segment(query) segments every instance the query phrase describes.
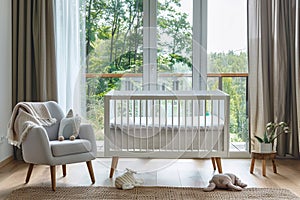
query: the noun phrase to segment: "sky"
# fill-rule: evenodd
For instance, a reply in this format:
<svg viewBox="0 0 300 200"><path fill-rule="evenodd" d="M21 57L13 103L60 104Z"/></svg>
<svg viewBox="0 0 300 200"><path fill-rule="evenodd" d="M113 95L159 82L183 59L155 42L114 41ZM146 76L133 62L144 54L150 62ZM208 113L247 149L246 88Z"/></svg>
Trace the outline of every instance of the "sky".
<svg viewBox="0 0 300 200"><path fill-rule="evenodd" d="M207 0L208 2L208 44L207 46L208 52L228 52L229 50L238 51L236 52L242 51L246 52L247 50L247 0ZM181 0L182 11L189 13L189 21L192 22L192 0Z"/></svg>

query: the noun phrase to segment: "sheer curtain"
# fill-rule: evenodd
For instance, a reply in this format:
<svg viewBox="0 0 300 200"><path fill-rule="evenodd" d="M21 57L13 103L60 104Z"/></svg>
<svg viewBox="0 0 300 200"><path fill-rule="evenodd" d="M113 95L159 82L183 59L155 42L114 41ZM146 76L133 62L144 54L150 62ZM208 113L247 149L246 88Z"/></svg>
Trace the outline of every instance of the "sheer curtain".
<svg viewBox="0 0 300 200"><path fill-rule="evenodd" d="M55 10L56 26L56 46L57 62L58 96L58 102L65 111L72 108L79 114L84 115L85 107L85 94L84 90L85 80L84 76L85 64L84 39L84 16L81 15L84 13L84 4L79 0L56 0Z"/></svg>
<svg viewBox="0 0 300 200"><path fill-rule="evenodd" d="M256 149L257 142L254 137L254 135L262 136L267 122L272 121L278 122L285 121L289 123L291 129L291 133L280 136L277 141L277 150L279 155L284 156L289 154L299 158L300 108L300 93L299 48L299 1L295 0L248 0L248 19L249 79L250 129L252 148Z"/></svg>

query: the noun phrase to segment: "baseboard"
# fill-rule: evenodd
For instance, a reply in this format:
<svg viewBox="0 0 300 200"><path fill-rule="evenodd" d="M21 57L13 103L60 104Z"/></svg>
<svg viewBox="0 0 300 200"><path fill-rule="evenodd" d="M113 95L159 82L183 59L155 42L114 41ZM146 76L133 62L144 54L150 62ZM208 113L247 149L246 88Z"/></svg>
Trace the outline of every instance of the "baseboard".
<svg viewBox="0 0 300 200"><path fill-rule="evenodd" d="M15 157L11 156L9 157L4 160L0 162L0 168L4 167L6 165L14 160L14 158Z"/></svg>

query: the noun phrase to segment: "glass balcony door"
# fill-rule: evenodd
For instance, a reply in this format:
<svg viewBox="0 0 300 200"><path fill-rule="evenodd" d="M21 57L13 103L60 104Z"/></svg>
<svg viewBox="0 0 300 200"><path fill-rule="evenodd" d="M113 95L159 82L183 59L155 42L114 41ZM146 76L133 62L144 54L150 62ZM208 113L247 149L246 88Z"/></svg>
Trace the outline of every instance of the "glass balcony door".
<svg viewBox="0 0 300 200"><path fill-rule="evenodd" d="M98 141L103 139L103 116L104 110L103 95L112 89L127 90L179 90L222 89L231 95L231 146L234 151L247 151L248 137L247 96L247 55L246 46L239 47L231 44L246 44L246 0L118 0L96 0L87 2L86 11L87 68L86 73L87 81L87 119L94 124Z"/></svg>

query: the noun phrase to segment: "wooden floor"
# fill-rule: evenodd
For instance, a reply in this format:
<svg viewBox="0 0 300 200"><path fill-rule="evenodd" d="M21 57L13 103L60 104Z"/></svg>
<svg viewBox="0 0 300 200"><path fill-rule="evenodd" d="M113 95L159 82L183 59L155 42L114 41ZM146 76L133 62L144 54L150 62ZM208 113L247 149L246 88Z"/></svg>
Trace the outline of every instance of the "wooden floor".
<svg viewBox="0 0 300 200"><path fill-rule="evenodd" d="M208 182L214 173L210 159L181 159L177 160L165 159L130 159L120 158L115 176L122 174L126 167L138 171L137 178L142 178L145 186L166 186L189 187L204 187L208 185ZM249 170L250 164L250 159L222 159L223 172L230 172L235 174L250 187L286 188L300 196L300 160L276 160L278 174L274 174L272 170L272 163L267 161L267 177L262 176L261 161L256 161L254 170L254 174L250 174ZM4 199L11 191L21 187L34 186L46 186L51 187L49 166L35 166L33 170L31 178L28 184L24 184L26 174L28 165L20 161L13 161L0 169L0 199ZM62 171L61 166L57 167L57 187L70 186L90 186L91 182L85 162L76 164L67 165L67 176L62 178ZM93 186L113 186L113 179L108 178L111 160L106 158L99 158L92 161L95 174L96 182Z"/></svg>

